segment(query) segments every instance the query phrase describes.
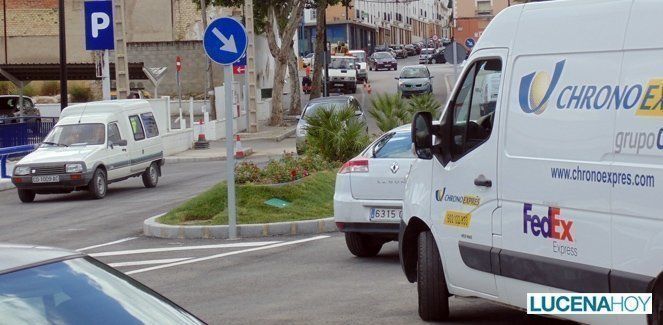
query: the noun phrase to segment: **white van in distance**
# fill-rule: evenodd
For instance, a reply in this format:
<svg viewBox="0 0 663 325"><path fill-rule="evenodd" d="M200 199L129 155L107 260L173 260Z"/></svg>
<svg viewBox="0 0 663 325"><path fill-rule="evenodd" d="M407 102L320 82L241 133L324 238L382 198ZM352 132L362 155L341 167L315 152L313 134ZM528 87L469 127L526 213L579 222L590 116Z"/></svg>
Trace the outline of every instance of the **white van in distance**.
<svg viewBox="0 0 663 325"><path fill-rule="evenodd" d="M651 31L663 31L663 0L585 0L539 2L509 7L494 18L477 43L439 121L434 124L429 113L418 113L413 119L412 136L418 160L413 164L406 185L399 243L401 264L409 281L418 283L419 314L423 320L446 320L449 316L449 295L484 298L521 309L528 307L527 293L588 293L653 294L651 315L554 314L559 317L590 324L663 324L663 217L661 201L663 182L663 37Z"/></svg>
<svg viewBox="0 0 663 325"><path fill-rule="evenodd" d="M38 148L18 162L13 171L12 183L17 187L19 197L22 202L32 202L36 194L67 193L78 190L89 190L94 198L103 198L106 194L108 184L134 177L141 176L145 187L151 188L157 185L163 163L163 146L156 121L149 103L143 100L115 100L73 105L68 107L61 112L60 120Z"/></svg>

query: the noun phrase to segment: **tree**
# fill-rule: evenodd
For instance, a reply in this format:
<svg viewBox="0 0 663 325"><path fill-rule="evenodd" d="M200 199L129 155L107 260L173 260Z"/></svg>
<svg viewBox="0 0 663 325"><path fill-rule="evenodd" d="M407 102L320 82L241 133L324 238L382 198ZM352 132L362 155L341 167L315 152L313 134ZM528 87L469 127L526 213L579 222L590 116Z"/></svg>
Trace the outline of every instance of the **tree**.
<svg viewBox="0 0 663 325"><path fill-rule="evenodd" d="M254 4L254 17L256 32L258 33L263 32L267 38L270 52L276 62L274 82L274 86L272 90L272 110L270 118L270 125L279 125L283 123L283 90L286 70L293 51L292 40L297 29L302 19L305 0L271 0L269 1L256 1ZM244 0L207 0L207 2L216 6L229 7L242 7ZM296 79L291 82L299 84L298 75L298 71L289 73L292 79L293 75ZM191 0L198 4L200 9L200 0ZM300 96L299 89L293 96ZM276 40L280 38L280 43Z"/></svg>
<svg viewBox="0 0 663 325"><path fill-rule="evenodd" d="M288 64L288 69L291 82L291 103L289 111L289 115L297 115L301 114L301 89L299 79L299 72L298 57L293 48L290 53ZM294 42L291 44L294 45Z"/></svg>
<svg viewBox="0 0 663 325"><path fill-rule="evenodd" d="M317 98L321 96L321 92L323 88L322 79L324 59L323 60L326 44L325 45L326 23L326 10L328 6L340 4L346 7L346 9L350 7L352 0L310 0L312 7L316 9L316 39L314 51L315 55L313 70L312 84L312 88L310 96L311 99Z"/></svg>
<svg viewBox="0 0 663 325"><path fill-rule="evenodd" d="M270 1L267 14L267 22L264 27L267 38L270 51L276 62L274 84L272 91L272 110L270 120L270 125L281 125L283 122L283 92L286 69L293 49L292 42L296 31L302 18L305 0L288 0L283 2L279 5L275 5L275 1ZM279 21L285 22L285 26L281 30ZM276 35L280 36L281 44L277 44ZM290 81L298 84L298 78Z"/></svg>

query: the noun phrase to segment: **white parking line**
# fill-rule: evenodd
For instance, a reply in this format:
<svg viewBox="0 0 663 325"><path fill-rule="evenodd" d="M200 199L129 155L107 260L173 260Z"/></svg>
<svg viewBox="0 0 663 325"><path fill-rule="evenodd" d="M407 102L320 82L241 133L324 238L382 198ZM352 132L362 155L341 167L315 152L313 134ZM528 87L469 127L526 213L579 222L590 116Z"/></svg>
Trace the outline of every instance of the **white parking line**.
<svg viewBox="0 0 663 325"><path fill-rule="evenodd" d="M321 239L329 238L331 236L324 235L298 240L278 243L271 245L259 247L236 251L213 255L205 257L191 259L183 261L167 264L150 267L131 271L125 273L129 275L146 272L166 268L187 264L205 261L218 258L251 252L255 251L264 250L286 246L298 244L306 242L313 241Z"/></svg>
<svg viewBox="0 0 663 325"><path fill-rule="evenodd" d="M280 243L280 241L266 241L264 242L247 242L243 243L221 244L213 245L191 246L168 247L158 248L154 248L130 250L114 251L97 253L89 254L90 256L95 257L141 254L149 253L153 253L175 251L200 250L201 249L230 248L252 247L269 245L274 244Z"/></svg>
<svg viewBox="0 0 663 325"><path fill-rule="evenodd" d="M191 259L191 257L187 257L183 258L161 259L153 260L135 261L125 262L109 263L108 265L112 267L116 267L137 266L147 265L164 264L172 263L181 261Z"/></svg>
<svg viewBox="0 0 663 325"><path fill-rule="evenodd" d="M107 246L124 242L132 240L138 238L136 237L129 237L127 238L126 238L110 242L97 245L90 246L82 248L76 249L76 251L83 251L101 247Z"/></svg>

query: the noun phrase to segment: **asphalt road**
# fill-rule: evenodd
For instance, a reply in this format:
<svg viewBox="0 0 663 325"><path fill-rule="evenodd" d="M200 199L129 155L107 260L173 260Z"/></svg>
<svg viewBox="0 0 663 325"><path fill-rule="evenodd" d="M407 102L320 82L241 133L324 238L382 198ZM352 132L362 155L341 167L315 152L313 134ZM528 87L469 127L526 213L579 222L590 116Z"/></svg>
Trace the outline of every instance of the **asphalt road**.
<svg viewBox="0 0 663 325"><path fill-rule="evenodd" d="M147 218L167 211L224 179L225 171L225 162L205 162L167 165L164 166L164 175L155 189L148 189L144 187L140 178L134 178L110 185L106 197L101 200L92 200L86 192L75 192L68 194L46 195L38 195L34 203L24 204L20 202L15 190L0 191L0 241L5 242L46 245L74 249L131 236L136 236L142 234L142 223Z"/></svg>
<svg viewBox="0 0 663 325"><path fill-rule="evenodd" d="M232 241L208 241L200 240L182 241L139 238L86 251L162 293L211 324L409 324L424 323L418 318L416 285L407 282L400 268L396 243L387 243L378 257L363 259L354 257L348 252L342 234L335 233L328 236L287 237ZM556 320L530 316L523 312L506 308L480 299L464 298L451 298L451 324L563 324ZM243 247L219 247L219 245L247 245Z"/></svg>

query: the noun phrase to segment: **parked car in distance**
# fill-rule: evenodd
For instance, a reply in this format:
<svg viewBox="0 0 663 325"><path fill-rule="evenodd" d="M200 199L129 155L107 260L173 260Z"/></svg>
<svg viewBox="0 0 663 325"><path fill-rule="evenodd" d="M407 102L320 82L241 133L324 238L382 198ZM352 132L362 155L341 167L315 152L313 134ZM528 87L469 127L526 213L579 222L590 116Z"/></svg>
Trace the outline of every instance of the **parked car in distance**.
<svg viewBox="0 0 663 325"><path fill-rule="evenodd" d="M403 97L409 97L417 94L432 93L433 86L432 85L432 77L427 67L423 65L415 65L413 66L407 66L402 69L399 77L394 78L398 81L397 89Z"/></svg>
<svg viewBox="0 0 663 325"><path fill-rule="evenodd" d="M409 44L407 45L405 45L404 48L407 54L407 56L412 56L417 55L417 51L413 45Z"/></svg>
<svg viewBox="0 0 663 325"><path fill-rule="evenodd" d="M447 61L445 57L445 49L442 47L440 47L436 49L435 48L427 63L437 64L438 63L447 63Z"/></svg>
<svg viewBox="0 0 663 325"><path fill-rule="evenodd" d="M430 48L422 48L419 57L419 63L422 64L428 64L435 50L436 49Z"/></svg>
<svg viewBox="0 0 663 325"><path fill-rule="evenodd" d="M390 50L390 48L386 45L379 45L375 47L373 53L380 52L389 52Z"/></svg>
<svg viewBox="0 0 663 325"><path fill-rule="evenodd" d="M313 115L319 109L327 107L332 107L335 109L342 109L346 107L349 107L355 110L355 117L360 120L365 124L367 122L363 107L355 97L351 96L332 96L328 97L320 97L309 101L298 118L298 123L296 127L296 150L298 154L304 154L306 147L306 136L307 132L306 129L308 125L307 120L308 117ZM366 134L368 134L368 128L366 128Z"/></svg>
<svg viewBox="0 0 663 325"><path fill-rule="evenodd" d="M339 90L345 93L356 93L357 89L357 80L359 71L359 67L356 62L356 58L352 56L332 56L328 66L329 76L327 86L329 90Z"/></svg>
<svg viewBox="0 0 663 325"><path fill-rule="evenodd" d="M37 194L66 193L81 190L88 190L94 198L100 199L106 196L108 184L134 177L142 177L144 186L148 188L156 187L160 176L163 163L163 146L157 123L150 104L143 100L114 100L72 105L63 110L58 122L37 149L20 160L14 168L12 182L17 188L19 198L23 202L32 202Z"/></svg>
<svg viewBox="0 0 663 325"><path fill-rule="evenodd" d="M405 49L402 45L392 45L389 47L393 50L394 54L394 57L398 59L401 58L407 58L407 53Z"/></svg>
<svg viewBox="0 0 663 325"><path fill-rule="evenodd" d="M414 48L416 52L415 56L416 55L419 55L421 51L422 48L419 43L413 43L412 45Z"/></svg>
<svg viewBox="0 0 663 325"><path fill-rule="evenodd" d="M22 98L17 95L0 95L0 124L19 122L19 120L9 119L16 117L30 117L41 116L39 111L30 97L23 96Z"/></svg>
<svg viewBox="0 0 663 325"><path fill-rule="evenodd" d="M377 71L381 69L392 70L390 69L397 70L398 66L397 61L391 53L387 52L376 52L369 57L368 62L369 70L373 70Z"/></svg>
<svg viewBox="0 0 663 325"><path fill-rule="evenodd" d="M348 53L354 57L355 57L356 61L356 62L359 66L358 72L357 75L357 80L360 81L364 82L364 83L368 81L368 70L366 52L362 50L352 50L348 52Z"/></svg>
<svg viewBox="0 0 663 325"><path fill-rule="evenodd" d="M302 58L303 66L305 67L313 65L314 53L310 53L308 54Z"/></svg>
<svg viewBox="0 0 663 325"><path fill-rule="evenodd" d="M406 176L415 157L411 149L411 133L409 124L387 132L366 148L360 155L345 163L338 173L336 179L334 202L334 219L340 231L345 233L346 244L351 253L359 257L368 257L377 255L385 242L396 240L402 215L402 202L406 181Z"/></svg>
<svg viewBox="0 0 663 325"><path fill-rule="evenodd" d="M186 325L205 324L203 321L160 294L128 276L97 260L79 252L47 247L6 244L0 244L0 313L3 324L181 324Z"/></svg>

